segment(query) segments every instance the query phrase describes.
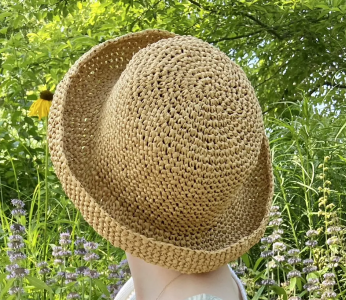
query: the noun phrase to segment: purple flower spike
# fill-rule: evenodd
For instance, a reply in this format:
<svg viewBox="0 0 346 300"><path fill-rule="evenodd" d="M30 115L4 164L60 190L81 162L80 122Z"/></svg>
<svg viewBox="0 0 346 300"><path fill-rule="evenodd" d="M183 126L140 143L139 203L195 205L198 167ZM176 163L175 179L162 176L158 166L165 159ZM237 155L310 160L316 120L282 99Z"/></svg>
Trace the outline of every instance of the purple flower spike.
<svg viewBox="0 0 346 300"><path fill-rule="evenodd" d="M124 267L123 266L128 264L128 260L126 259L123 260L119 263L120 267Z"/></svg>
<svg viewBox="0 0 346 300"><path fill-rule="evenodd" d="M324 279L328 279L335 278L335 274L333 273L325 273L323 276Z"/></svg>
<svg viewBox="0 0 346 300"><path fill-rule="evenodd" d="M50 269L48 267L44 267L39 270L39 274L45 275L43 274L49 274L50 273Z"/></svg>
<svg viewBox="0 0 346 300"><path fill-rule="evenodd" d="M306 236L310 238L311 237L317 236L319 233L317 230L310 230L306 232Z"/></svg>
<svg viewBox="0 0 346 300"><path fill-rule="evenodd" d="M60 246L55 246L53 249L53 254L52 252L53 256L58 256L59 252L63 250L64 249Z"/></svg>
<svg viewBox="0 0 346 300"><path fill-rule="evenodd" d="M16 217L25 216L26 214L26 210L24 210L20 208L17 208L13 210L12 209L11 214Z"/></svg>
<svg viewBox="0 0 346 300"><path fill-rule="evenodd" d="M281 235L279 234L274 234L274 233L270 235L270 237L272 241L273 242L274 242L278 241L281 237Z"/></svg>
<svg viewBox="0 0 346 300"><path fill-rule="evenodd" d="M60 270L57 274L57 277L60 278L65 278L66 274L65 272L61 271Z"/></svg>
<svg viewBox="0 0 346 300"><path fill-rule="evenodd" d="M76 273L66 273L66 277L67 279L71 279L76 280L78 278L78 274Z"/></svg>
<svg viewBox="0 0 346 300"><path fill-rule="evenodd" d="M11 201L12 205L16 207L17 208L23 208L25 206L24 202L18 199L12 199Z"/></svg>
<svg viewBox="0 0 346 300"><path fill-rule="evenodd" d="M307 246L313 248L317 246L318 242L314 240L309 240L304 244Z"/></svg>
<svg viewBox="0 0 346 300"><path fill-rule="evenodd" d="M278 206L272 206L270 210L270 211L274 212L279 211L280 207Z"/></svg>
<svg viewBox="0 0 346 300"><path fill-rule="evenodd" d="M81 249L76 249L74 252L74 254L78 256L82 256L86 255L87 251L83 248L79 248Z"/></svg>
<svg viewBox="0 0 346 300"><path fill-rule="evenodd" d="M292 257L287 260L288 264L293 265L297 264L301 262L301 259L298 257Z"/></svg>
<svg viewBox="0 0 346 300"><path fill-rule="evenodd" d="M89 268L85 266L80 266L82 267L78 267L76 270L76 273L79 275L84 275L84 271L85 273L88 269L89 271Z"/></svg>
<svg viewBox="0 0 346 300"><path fill-rule="evenodd" d="M6 270L11 273L8 276L7 274L7 279L8 279L17 278L15 279L23 278L27 275L29 274L29 270L26 269L21 267L17 264L12 265L8 266L7 265Z"/></svg>
<svg viewBox="0 0 346 300"><path fill-rule="evenodd" d="M327 299L336 298L337 294L335 292L331 291L327 291L322 294L322 298L320 299L324 299L322 300Z"/></svg>
<svg viewBox="0 0 346 300"><path fill-rule="evenodd" d="M93 253L88 253L82 258L86 261L95 261L99 259L99 256L97 254Z"/></svg>
<svg viewBox="0 0 346 300"><path fill-rule="evenodd" d="M264 258L272 257L274 254L274 252L270 250L266 250L268 251L264 251L261 253L261 257Z"/></svg>
<svg viewBox="0 0 346 300"><path fill-rule="evenodd" d="M275 229L273 232L274 235L281 235L285 232L281 229Z"/></svg>
<svg viewBox="0 0 346 300"><path fill-rule="evenodd" d="M58 253L59 257L70 257L72 254L73 253L69 250L63 250Z"/></svg>
<svg viewBox="0 0 346 300"><path fill-rule="evenodd" d="M24 248L24 246L25 246L23 242L17 241L12 241L14 242L9 242L8 245L9 248L14 250L18 250Z"/></svg>
<svg viewBox="0 0 346 300"><path fill-rule="evenodd" d="M67 299L80 299L80 295L79 294L75 292L72 292L67 295Z"/></svg>
<svg viewBox="0 0 346 300"><path fill-rule="evenodd" d="M310 274L308 273L316 272L317 270L317 266L310 265L308 266L303 268L303 273L305 273Z"/></svg>
<svg viewBox="0 0 346 300"><path fill-rule="evenodd" d="M97 243L93 242L87 242L85 243L84 244L84 248L88 251L96 250L97 249L99 245Z"/></svg>
<svg viewBox="0 0 346 300"><path fill-rule="evenodd" d="M274 260L278 262L282 262L286 261L286 260L285 256L279 255L277 255L273 257Z"/></svg>
<svg viewBox="0 0 346 300"><path fill-rule="evenodd" d="M273 220L269 222L269 226L279 226L283 223L283 219L281 218L277 218L279 219L273 219Z"/></svg>
<svg viewBox="0 0 346 300"><path fill-rule="evenodd" d="M13 286L15 287L11 287L8 292L11 295L20 295L24 293L24 289L17 286Z"/></svg>
<svg viewBox="0 0 346 300"><path fill-rule="evenodd" d="M84 275L92 279L96 279L99 278L100 274L95 270L91 270L89 269L84 271Z"/></svg>
<svg viewBox="0 0 346 300"><path fill-rule="evenodd" d="M62 245L67 245L71 244L70 233L68 232L63 232L65 233L61 233L60 236L59 244Z"/></svg>
<svg viewBox="0 0 346 300"><path fill-rule="evenodd" d="M119 268L118 265L112 264L114 265L109 265L108 268L111 272L116 272L118 269Z"/></svg>
<svg viewBox="0 0 346 300"><path fill-rule="evenodd" d="M292 270L294 271L290 271L287 275L288 280L289 279L297 277L301 277L301 272L297 270Z"/></svg>
<svg viewBox="0 0 346 300"><path fill-rule="evenodd" d="M118 280L117 283L118 286L121 286L125 283L121 280Z"/></svg>
<svg viewBox="0 0 346 300"><path fill-rule="evenodd" d="M275 242L273 245L273 250L276 251L285 251L286 249L286 245L284 243L280 242Z"/></svg>
<svg viewBox="0 0 346 300"><path fill-rule="evenodd" d="M76 281L78 277L78 274L76 273L66 273L66 277L65 284L68 284Z"/></svg>
<svg viewBox="0 0 346 300"><path fill-rule="evenodd" d="M314 260L309 258L310 259L305 259L303 262L304 265L312 265L314 262Z"/></svg>
<svg viewBox="0 0 346 300"><path fill-rule="evenodd" d="M50 278L52 279L48 279L46 283L49 285L52 285L56 283L56 279L54 278Z"/></svg>
<svg viewBox="0 0 346 300"><path fill-rule="evenodd" d="M111 284L107 286L107 288L110 293L118 289L118 285L116 284Z"/></svg>
<svg viewBox="0 0 346 300"><path fill-rule="evenodd" d="M68 250L63 249L61 246L55 246L53 250L52 256L53 255L55 257L59 259L64 257L68 257L72 255L72 252Z"/></svg>
<svg viewBox="0 0 346 300"><path fill-rule="evenodd" d="M14 224L10 226L10 229L13 234L21 234L25 232L25 227L22 225L18 224Z"/></svg>
<svg viewBox="0 0 346 300"><path fill-rule="evenodd" d="M337 233L341 231L341 227L337 226L334 226L327 228L327 233L330 234Z"/></svg>
<svg viewBox="0 0 346 300"><path fill-rule="evenodd" d="M299 254L300 252L300 250L298 249L292 248L294 249L290 249L288 252L288 255L291 256L295 256Z"/></svg>
<svg viewBox="0 0 346 300"><path fill-rule="evenodd" d="M38 268L40 268L39 274L43 274L42 275L50 273L50 268L49 270L47 262L43 261L41 263L40 261L37 265Z"/></svg>
<svg viewBox="0 0 346 300"><path fill-rule="evenodd" d="M7 253L11 262L15 262L26 259L26 255L23 253L22 252L8 251Z"/></svg>
<svg viewBox="0 0 346 300"><path fill-rule="evenodd" d="M54 262L54 264L59 265L61 265L65 262L61 259L55 259Z"/></svg>
<svg viewBox="0 0 346 300"><path fill-rule="evenodd" d="M37 267L41 268L49 266L48 265L46 261L41 261L43 262L39 262L37 265Z"/></svg>
<svg viewBox="0 0 346 300"><path fill-rule="evenodd" d="M20 235L13 235L9 237L9 239L11 242L18 241L16 242L21 242L23 241L23 237Z"/></svg>
<svg viewBox="0 0 346 300"><path fill-rule="evenodd" d="M118 278L118 274L113 272L112 272L110 273L109 274L108 279L114 279Z"/></svg>
<svg viewBox="0 0 346 300"><path fill-rule="evenodd" d="M270 212L270 217L280 217L281 216L281 212L275 211L277 212Z"/></svg>
<svg viewBox="0 0 346 300"><path fill-rule="evenodd" d="M79 247L85 243L87 242L84 237L77 237L77 238L74 244L75 244L75 246Z"/></svg>
<svg viewBox="0 0 346 300"><path fill-rule="evenodd" d="M63 239L70 239L70 233L68 232L64 232L60 234L60 238Z"/></svg>
<svg viewBox="0 0 346 300"><path fill-rule="evenodd" d="M274 280L270 279L265 279L261 281L261 285L268 286L276 285L276 282Z"/></svg>
<svg viewBox="0 0 346 300"><path fill-rule="evenodd" d="M273 242L272 239L270 237L265 237L261 239L261 243L265 245L273 244L271 243Z"/></svg>

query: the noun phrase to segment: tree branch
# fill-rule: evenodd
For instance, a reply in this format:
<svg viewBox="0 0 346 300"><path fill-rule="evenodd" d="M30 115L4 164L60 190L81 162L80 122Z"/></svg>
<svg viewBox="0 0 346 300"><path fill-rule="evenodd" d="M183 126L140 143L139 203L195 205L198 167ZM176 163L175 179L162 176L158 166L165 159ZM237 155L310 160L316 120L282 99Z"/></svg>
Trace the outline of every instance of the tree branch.
<svg viewBox="0 0 346 300"><path fill-rule="evenodd" d="M219 13L219 11L210 9L210 8L202 6L202 5L197 2L193 0L188 0L189 2L199 7L200 8L205 10L208 11L216 13Z"/></svg>
<svg viewBox="0 0 346 300"><path fill-rule="evenodd" d="M282 69L282 68L286 67L289 63L290 62L285 62L287 63L282 64L274 73L272 76L259 83L255 86L254 85L254 89L255 89L267 82L274 78L276 78L276 76Z"/></svg>
<svg viewBox="0 0 346 300"><path fill-rule="evenodd" d="M231 40L241 39L242 38L249 37L256 34L263 32L263 30L259 30L248 34L241 35L233 37L227 37L212 41L206 41L209 43L217 43L222 41Z"/></svg>
<svg viewBox="0 0 346 300"><path fill-rule="evenodd" d="M309 97L310 96L315 92L322 86L326 86L338 88L346 89L346 85L338 84L334 84L328 81L324 81L326 82L320 84L316 86L308 92Z"/></svg>
<svg viewBox="0 0 346 300"><path fill-rule="evenodd" d="M280 40L283 40L284 38L276 32L276 31L266 24L257 19L253 16L247 13L240 13L240 15L244 16L250 19L263 28L264 28L270 33Z"/></svg>
<svg viewBox="0 0 346 300"><path fill-rule="evenodd" d="M332 87L341 88L346 88L346 85L338 84L334 84L330 82L327 81L323 83L323 85Z"/></svg>
<svg viewBox="0 0 346 300"><path fill-rule="evenodd" d="M284 38L272 28L266 24L257 19L253 16L247 13L240 12L240 16L241 15L250 19L260 26L265 29L270 33L280 40L283 40ZM203 6L194 0L187 0L191 3L197 6L202 9L219 14L219 11L210 9L211 8L205 7Z"/></svg>

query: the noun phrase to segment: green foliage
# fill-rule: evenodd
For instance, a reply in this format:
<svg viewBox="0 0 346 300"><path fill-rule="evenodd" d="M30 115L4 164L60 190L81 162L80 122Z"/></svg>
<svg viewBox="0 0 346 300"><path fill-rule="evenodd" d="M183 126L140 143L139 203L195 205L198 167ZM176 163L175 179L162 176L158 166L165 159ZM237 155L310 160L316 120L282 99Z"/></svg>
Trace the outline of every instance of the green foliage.
<svg viewBox="0 0 346 300"><path fill-rule="evenodd" d="M271 147L275 179L275 201L283 210L285 233L283 237L286 243L303 251L303 256L309 253L304 244L306 231L313 228L325 227L325 216L320 211L321 190L325 189L325 181L319 178L319 166L326 156L330 156L328 178L331 183L328 201L333 205L343 225L346 218L345 134L346 130L345 99L346 84L345 79L346 5L344 0L285 0L271 1L265 0L213 1L199 0L161 1L157 0L123 1L101 0L97 1L35 0L22 1L14 0L0 0L0 206L1 234L0 247L5 246L11 222L9 200L14 197L24 200L28 209L27 223L28 267L35 270L35 262L51 255L51 244L57 244L60 232L69 229L73 237L82 233L87 239L103 242L101 238L84 222L64 193L47 156L46 125L34 118L27 117L28 109L42 90L48 89L54 92L56 86L70 67L79 57L93 46L124 34L150 28L165 29L179 34L194 35L216 46L226 53L243 68L253 85L262 107ZM251 272L256 283L266 275L265 259L259 257L260 252L257 245L242 259ZM276 287L270 290L248 286L248 290L254 299L264 299L271 293L281 294L285 300L286 289ZM106 243L102 248L108 259L119 261L124 252ZM319 240L320 252L316 254L316 260L323 267L322 257L331 252L340 250L323 246L328 238L321 236ZM51 291L32 276L30 284L36 288L38 300L42 294L48 299ZM340 281L340 300L345 294L345 269L339 268L335 271ZM10 287L0 270L1 300ZM106 292L104 283L100 280L96 282L99 291ZM0 256L1 269L8 264L8 258ZM281 267L279 278L285 275L289 269ZM304 299L310 296L300 291Z"/></svg>

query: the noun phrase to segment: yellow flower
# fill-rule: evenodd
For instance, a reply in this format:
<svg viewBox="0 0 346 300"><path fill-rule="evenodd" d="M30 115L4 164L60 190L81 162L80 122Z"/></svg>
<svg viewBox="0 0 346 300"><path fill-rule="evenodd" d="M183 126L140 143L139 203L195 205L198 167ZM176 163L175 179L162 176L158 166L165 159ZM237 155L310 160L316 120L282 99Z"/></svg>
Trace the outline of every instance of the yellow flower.
<svg viewBox="0 0 346 300"><path fill-rule="evenodd" d="M42 91L40 94L40 98L35 101L30 107L28 116L38 116L40 121L42 117L47 117L51 106L52 105L53 95L54 94L47 90L46 91Z"/></svg>

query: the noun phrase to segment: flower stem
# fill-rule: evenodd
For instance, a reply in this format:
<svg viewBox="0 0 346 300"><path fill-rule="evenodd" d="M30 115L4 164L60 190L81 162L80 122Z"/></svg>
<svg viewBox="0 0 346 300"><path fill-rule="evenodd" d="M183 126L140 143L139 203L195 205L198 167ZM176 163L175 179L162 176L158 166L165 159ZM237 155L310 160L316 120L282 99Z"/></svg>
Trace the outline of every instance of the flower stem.
<svg viewBox="0 0 346 300"><path fill-rule="evenodd" d="M45 193L44 218L45 218L44 223L44 243L43 256L43 260L46 261L47 259L47 225L48 205L48 191L49 193L48 184L48 115L45 119L46 142L45 149ZM46 291L44 288L44 300L46 300Z"/></svg>
<svg viewBox="0 0 346 300"><path fill-rule="evenodd" d="M82 281L82 300L84 300L84 291L85 293L84 284L84 278Z"/></svg>
<svg viewBox="0 0 346 300"><path fill-rule="evenodd" d="M89 299L91 299L92 293L92 285L91 276L89 279L90 284L89 289ZM90 261L90 270L92 270L92 264Z"/></svg>
<svg viewBox="0 0 346 300"><path fill-rule="evenodd" d="M22 279L20 279L19 282L19 289L17 295L17 300L20 300L21 298L21 293L22 283Z"/></svg>

